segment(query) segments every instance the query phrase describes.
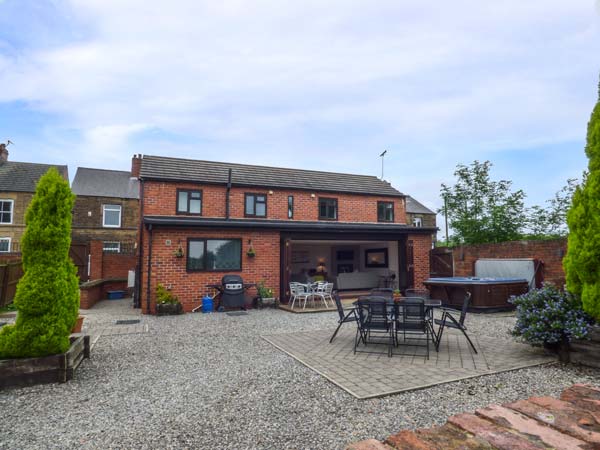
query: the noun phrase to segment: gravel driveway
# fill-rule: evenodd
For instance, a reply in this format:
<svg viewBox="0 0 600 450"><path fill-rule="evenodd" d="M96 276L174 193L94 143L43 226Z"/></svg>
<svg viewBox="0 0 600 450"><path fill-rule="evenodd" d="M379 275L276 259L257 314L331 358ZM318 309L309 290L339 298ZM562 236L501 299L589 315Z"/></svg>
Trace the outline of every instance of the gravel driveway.
<svg viewBox="0 0 600 450"><path fill-rule="evenodd" d="M262 334L335 328L335 313L297 315L275 310L250 311L248 316L233 317L222 314L190 314L174 317L141 317L149 331L145 333L101 336L92 350L92 359L84 361L72 382L0 391L0 449L82 448L87 449L187 448L216 449L340 449L350 442L373 437L381 439L403 428L425 427L444 422L448 415L497 402L504 402L534 395L557 395L565 387L576 382L600 383L600 371L568 367L548 366L483 377L373 400L357 400L260 338ZM511 316L481 316L469 315L470 331L510 339L507 332L514 320ZM90 333L104 324L114 323L115 314L122 316L123 311L100 306L89 312Z"/></svg>

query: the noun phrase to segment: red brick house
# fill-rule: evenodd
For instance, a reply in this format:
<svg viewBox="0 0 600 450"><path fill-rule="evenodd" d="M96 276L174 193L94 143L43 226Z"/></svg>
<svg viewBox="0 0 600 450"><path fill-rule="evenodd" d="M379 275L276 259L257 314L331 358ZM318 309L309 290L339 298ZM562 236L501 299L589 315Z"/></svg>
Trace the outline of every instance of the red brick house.
<svg viewBox="0 0 600 450"><path fill-rule="evenodd" d="M429 276L429 252L435 227L412 227L406 220L406 196L387 183L373 176L356 175L161 157L144 155L141 160L140 181L140 203L141 221L138 295L144 312L153 312L157 282L167 286L182 302L187 312L195 307L207 291L206 284L218 283L225 273L241 274L245 282L263 282L286 302L289 282L317 275L335 283L339 290L361 290L376 287L381 278L393 275L399 288L418 286Z"/></svg>

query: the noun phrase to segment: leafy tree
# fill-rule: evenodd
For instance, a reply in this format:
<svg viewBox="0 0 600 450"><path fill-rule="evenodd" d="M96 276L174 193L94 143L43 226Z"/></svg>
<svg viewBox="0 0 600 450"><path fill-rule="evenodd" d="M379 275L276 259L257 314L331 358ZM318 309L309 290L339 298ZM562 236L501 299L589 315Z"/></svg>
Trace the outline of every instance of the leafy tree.
<svg viewBox="0 0 600 450"><path fill-rule="evenodd" d="M583 309L598 321L600 321L600 84L599 86L599 99L592 113L588 126L585 152L589 160L587 174L581 186L577 188L573 197L573 202L567 218L569 229L568 250L563 263L565 270L568 290L581 298Z"/></svg>
<svg viewBox="0 0 600 450"><path fill-rule="evenodd" d="M457 178L455 186L450 187L442 183L441 195L446 201L449 224L454 233L451 238L452 244L474 244L492 242L501 242L520 238L522 230L526 222L524 203L525 193L521 190L511 192L512 182L506 180L494 181L490 179L490 169L492 165L490 161L480 162L475 160L470 166L458 165L454 174ZM439 212L445 212L441 208Z"/></svg>
<svg viewBox="0 0 600 450"><path fill-rule="evenodd" d="M546 208L536 205L528 209L528 238L554 238L568 235L567 218L567 214L572 202L573 196L578 185L577 179L568 179L567 184L558 191L552 199L547 201L548 205Z"/></svg>
<svg viewBox="0 0 600 450"><path fill-rule="evenodd" d="M74 196L71 192L68 182L61 177L56 169L52 167L38 182L36 192L26 213L26 229L22 239L22 251L24 274L17 287L14 303L18 311L16 323L12 326L5 326L0 331L0 358L6 358L43 356L65 352L70 347L69 334L78 317L79 299L78 280L75 267L69 257L72 214Z"/></svg>

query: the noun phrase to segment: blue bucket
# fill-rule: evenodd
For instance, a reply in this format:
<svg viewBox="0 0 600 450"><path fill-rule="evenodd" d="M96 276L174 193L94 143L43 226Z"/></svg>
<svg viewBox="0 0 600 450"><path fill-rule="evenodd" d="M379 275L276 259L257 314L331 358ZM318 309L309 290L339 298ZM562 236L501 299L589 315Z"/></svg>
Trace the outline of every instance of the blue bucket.
<svg viewBox="0 0 600 450"><path fill-rule="evenodd" d="M213 299L209 296L208 295L202 298L202 313L209 313L213 312L214 305L213 304Z"/></svg>

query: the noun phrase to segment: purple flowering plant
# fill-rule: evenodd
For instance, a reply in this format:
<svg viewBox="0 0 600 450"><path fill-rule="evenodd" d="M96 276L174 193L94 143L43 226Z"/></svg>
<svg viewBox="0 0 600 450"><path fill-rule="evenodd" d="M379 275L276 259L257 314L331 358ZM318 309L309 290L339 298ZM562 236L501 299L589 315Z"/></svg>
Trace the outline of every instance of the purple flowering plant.
<svg viewBox="0 0 600 450"><path fill-rule="evenodd" d="M516 307L517 321L512 334L535 346L568 342L574 339L584 339L588 336L593 319L581 309L581 302L577 301L576 297L567 291L562 291L551 285L546 285L539 289L534 289L525 294L515 297L510 300Z"/></svg>

